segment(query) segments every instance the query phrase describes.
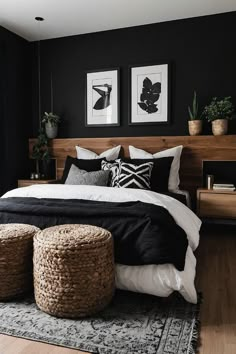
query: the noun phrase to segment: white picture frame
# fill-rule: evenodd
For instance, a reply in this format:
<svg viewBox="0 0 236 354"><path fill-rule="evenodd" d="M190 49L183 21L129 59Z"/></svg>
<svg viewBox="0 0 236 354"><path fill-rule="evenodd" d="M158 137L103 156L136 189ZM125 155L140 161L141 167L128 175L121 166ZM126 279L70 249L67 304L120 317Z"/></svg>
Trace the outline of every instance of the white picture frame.
<svg viewBox="0 0 236 354"><path fill-rule="evenodd" d="M115 68L113 69L104 69L93 71L88 71L86 74L86 105L85 110L86 112L85 117L86 115L85 125L88 127L101 126L99 127L110 126L120 126L119 107L119 68Z"/></svg>

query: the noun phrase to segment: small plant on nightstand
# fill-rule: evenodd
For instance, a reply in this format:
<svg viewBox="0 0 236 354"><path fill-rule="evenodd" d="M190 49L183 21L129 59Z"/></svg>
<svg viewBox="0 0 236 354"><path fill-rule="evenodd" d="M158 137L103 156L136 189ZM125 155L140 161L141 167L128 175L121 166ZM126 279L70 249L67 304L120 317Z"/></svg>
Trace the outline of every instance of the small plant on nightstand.
<svg viewBox="0 0 236 354"><path fill-rule="evenodd" d="M232 102L231 101L231 97L226 97L222 99L218 99L217 97L214 97L209 105L205 107L203 114L208 121L212 123L212 129L213 135L223 135L227 134L228 130L228 120L235 118L234 113L234 107Z"/></svg>
<svg viewBox="0 0 236 354"><path fill-rule="evenodd" d="M188 125L189 129L189 133L191 136L200 135L202 131L202 119L199 117L201 117L199 114L197 96L196 91L194 91L192 107L191 109L189 105L188 107L189 117Z"/></svg>

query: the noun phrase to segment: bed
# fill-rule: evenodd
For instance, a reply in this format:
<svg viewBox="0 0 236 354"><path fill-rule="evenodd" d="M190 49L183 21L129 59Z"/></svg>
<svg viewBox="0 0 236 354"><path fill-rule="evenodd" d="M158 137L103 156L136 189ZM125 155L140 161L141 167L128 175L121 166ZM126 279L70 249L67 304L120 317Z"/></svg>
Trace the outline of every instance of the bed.
<svg viewBox="0 0 236 354"><path fill-rule="evenodd" d="M175 191L171 190L165 193L160 193L156 191L136 188L114 188L106 186L89 185L50 184L48 185L37 185L15 189L6 193L0 200L0 223L13 222L25 222L42 227L63 223L91 221L90 223L105 227L111 230L115 237L115 244L117 249L121 250L116 257L116 286L121 289L146 293L158 296L167 297L174 291L179 291L186 301L197 303L197 296L194 284L196 264L194 252L199 243L199 232L201 225L201 221L183 202L183 198L189 202L189 195L179 189ZM161 245L164 250L156 262L153 256L152 248L157 247L155 258ZM159 243L159 233L156 240L152 230L160 230L161 237ZM157 226L153 214L159 215L163 214ZM96 220L88 218L88 213L82 211L91 210L91 215L96 215ZM147 235L153 237L151 247L149 242L143 241ZM134 240L135 252L130 252L130 240ZM162 218L169 227L169 231L165 233ZM58 170L61 178L61 165L59 161ZM122 233L117 231L123 225ZM108 223L112 219L112 226ZM137 257L133 256L137 250ZM62 214L63 209L68 211ZM65 163L65 155L62 159ZM111 214L112 209L116 211ZM58 208L61 210L58 215Z"/></svg>

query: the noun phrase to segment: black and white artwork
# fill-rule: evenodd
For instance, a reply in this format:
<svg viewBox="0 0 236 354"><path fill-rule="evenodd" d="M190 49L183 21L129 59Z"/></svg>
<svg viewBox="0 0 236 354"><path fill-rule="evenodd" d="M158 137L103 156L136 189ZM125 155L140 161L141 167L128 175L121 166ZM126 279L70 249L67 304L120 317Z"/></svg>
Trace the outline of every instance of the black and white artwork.
<svg viewBox="0 0 236 354"><path fill-rule="evenodd" d="M162 65L139 66L131 67L130 72L130 118L129 123L132 124L142 125L147 124L165 124L169 122L168 116L169 112L168 110L169 92L168 64L160 64Z"/></svg>
<svg viewBox="0 0 236 354"><path fill-rule="evenodd" d="M94 72L87 72L86 85L86 126L102 126L119 125L119 69L114 69L112 70L103 70Z"/></svg>

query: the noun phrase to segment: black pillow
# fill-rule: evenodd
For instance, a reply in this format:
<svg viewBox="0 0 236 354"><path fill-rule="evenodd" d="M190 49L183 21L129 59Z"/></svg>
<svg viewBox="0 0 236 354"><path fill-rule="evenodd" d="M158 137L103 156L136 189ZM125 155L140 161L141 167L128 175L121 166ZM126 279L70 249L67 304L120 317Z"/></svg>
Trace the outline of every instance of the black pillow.
<svg viewBox="0 0 236 354"><path fill-rule="evenodd" d="M89 172L101 170L101 162L103 159L104 158L98 159L79 159L69 156L67 156L63 173L61 180L62 181L60 182L64 184L67 178L72 164L73 164L80 169Z"/></svg>
<svg viewBox="0 0 236 354"><path fill-rule="evenodd" d="M160 193L168 191L168 184L171 165L174 157L172 156L170 157L166 157L150 159L125 159L124 161L129 163L133 163L137 165L142 164L146 162L153 162L154 164L152 169L150 185L151 185L151 190Z"/></svg>

